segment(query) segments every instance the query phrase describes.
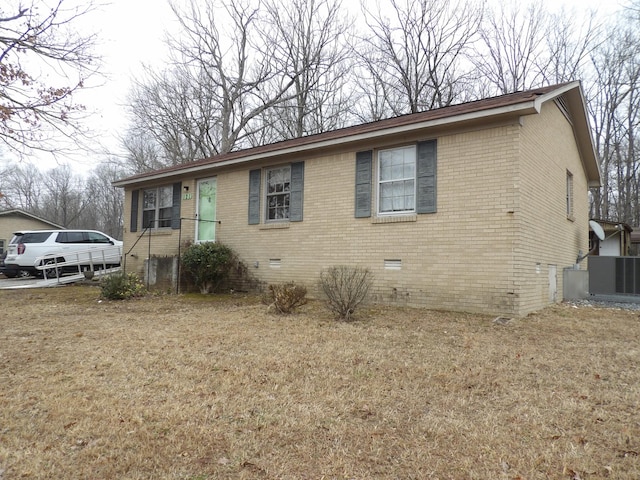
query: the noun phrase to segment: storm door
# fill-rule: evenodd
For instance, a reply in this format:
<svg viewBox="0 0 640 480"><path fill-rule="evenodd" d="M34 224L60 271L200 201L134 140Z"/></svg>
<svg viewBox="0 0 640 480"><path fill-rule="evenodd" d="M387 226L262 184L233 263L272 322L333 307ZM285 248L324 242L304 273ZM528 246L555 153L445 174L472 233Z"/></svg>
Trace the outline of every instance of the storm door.
<svg viewBox="0 0 640 480"><path fill-rule="evenodd" d="M196 241L200 242L215 241L216 213L217 180L214 176L213 178L203 179L199 180L197 184L197 210L196 233Z"/></svg>

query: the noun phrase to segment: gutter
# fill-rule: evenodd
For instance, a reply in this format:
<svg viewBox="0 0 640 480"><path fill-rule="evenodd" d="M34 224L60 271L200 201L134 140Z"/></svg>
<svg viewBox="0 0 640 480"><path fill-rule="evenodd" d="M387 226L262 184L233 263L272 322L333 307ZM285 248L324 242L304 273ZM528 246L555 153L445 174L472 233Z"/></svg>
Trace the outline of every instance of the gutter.
<svg viewBox="0 0 640 480"><path fill-rule="evenodd" d="M187 164L183 167L167 172L160 172L119 180L111 183L116 187L123 187L149 181L164 179L215 169L272 158L293 153L299 153L327 147L332 147L354 143L365 140L378 138L458 123L466 122L483 118L505 115L522 115L539 113L541 108L540 97L538 99L517 104L500 107L488 110L483 110L454 116L385 128L378 130L345 136L340 138L315 141L306 144L276 149L270 151L242 156L230 160L217 162L213 161L193 166Z"/></svg>

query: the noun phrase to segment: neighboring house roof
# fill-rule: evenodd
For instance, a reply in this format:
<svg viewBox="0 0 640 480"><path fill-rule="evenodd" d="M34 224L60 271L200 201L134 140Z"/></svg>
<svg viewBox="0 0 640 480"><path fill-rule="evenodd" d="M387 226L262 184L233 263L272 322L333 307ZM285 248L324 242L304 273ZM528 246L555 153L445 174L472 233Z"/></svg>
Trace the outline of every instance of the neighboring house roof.
<svg viewBox="0 0 640 480"><path fill-rule="evenodd" d="M580 82L576 81L557 85L544 87L485 99L358 125L318 134L279 142L219 155L213 157L140 174L113 182L114 186L122 187L146 181L193 173L219 166L224 166L288 154L359 142L370 139L410 132L421 129L540 113L543 103L562 97L564 107L569 111L577 144L585 167L585 172L590 186L601 186L601 178L590 129L586 105Z"/></svg>
<svg viewBox="0 0 640 480"><path fill-rule="evenodd" d="M626 223L622 222L615 222L606 220L598 219L592 219L601 225L601 226L605 232L611 232L624 230L630 233L634 230L631 226ZM591 226L590 229L591 231Z"/></svg>
<svg viewBox="0 0 640 480"><path fill-rule="evenodd" d="M18 209L12 209L10 210L0 211L0 218L8 216L20 216L34 220L39 221L48 225L56 229L64 229L65 227L52 222L22 210Z"/></svg>

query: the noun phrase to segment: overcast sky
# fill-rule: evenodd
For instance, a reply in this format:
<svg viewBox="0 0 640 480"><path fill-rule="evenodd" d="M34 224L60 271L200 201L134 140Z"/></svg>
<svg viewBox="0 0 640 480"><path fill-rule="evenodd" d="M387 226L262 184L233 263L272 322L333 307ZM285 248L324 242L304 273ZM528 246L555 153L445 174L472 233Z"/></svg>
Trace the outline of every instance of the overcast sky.
<svg viewBox="0 0 640 480"><path fill-rule="evenodd" d="M77 97L77 101L87 106L88 112L92 112L89 123L93 129L97 130L102 141L116 153L119 149L118 135L123 133L126 122L126 112L124 106L131 83L131 77L140 73L142 63L158 65L165 58L164 31L176 24L167 0L104 0L108 2L85 20L87 27L98 33L100 40L98 54L104 58L104 78L100 80L100 86L87 89ZM550 9L559 8L561 4L584 11L588 8L596 8L604 14L616 10L618 2L610 0L606 2L599 0L546 0ZM102 159L92 155L85 155L83 160L78 158L68 161L75 170L85 173ZM355 0L344 0L347 4Z"/></svg>

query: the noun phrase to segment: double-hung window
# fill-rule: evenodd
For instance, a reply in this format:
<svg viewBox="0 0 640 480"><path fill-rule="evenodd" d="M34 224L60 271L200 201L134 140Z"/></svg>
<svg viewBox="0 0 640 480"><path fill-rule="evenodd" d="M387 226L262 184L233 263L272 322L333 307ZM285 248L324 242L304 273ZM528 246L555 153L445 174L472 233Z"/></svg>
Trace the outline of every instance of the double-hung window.
<svg viewBox="0 0 640 480"><path fill-rule="evenodd" d="M160 228L171 227L173 202L173 187L170 185L144 190L143 195L143 213L142 224L144 228Z"/></svg>
<svg viewBox="0 0 640 480"><path fill-rule="evenodd" d="M573 175L570 171L566 171L566 210L567 218L572 219L574 218L573 203Z"/></svg>
<svg viewBox="0 0 640 480"><path fill-rule="evenodd" d="M276 221L289 220L290 214L291 178L291 166L281 166L283 167L274 168L266 170L266 221Z"/></svg>
<svg viewBox="0 0 640 480"><path fill-rule="evenodd" d="M380 214L403 213L415 212L416 184L416 149L415 145L378 151L378 210Z"/></svg>
<svg viewBox="0 0 640 480"><path fill-rule="evenodd" d="M373 205L377 205L377 215L382 217L398 215L413 218L414 214L428 214L437 212L437 140L425 140L412 145L381 150L376 153L374 162L374 150L356 152L355 179L355 218L370 218ZM374 163L378 166L373 168Z"/></svg>
<svg viewBox="0 0 640 480"><path fill-rule="evenodd" d="M304 160L286 165L262 169L254 169L249 172L249 196L248 221L249 225L258 225L263 221L267 223L281 223L274 228L286 227L289 222L303 222L304 186Z"/></svg>

